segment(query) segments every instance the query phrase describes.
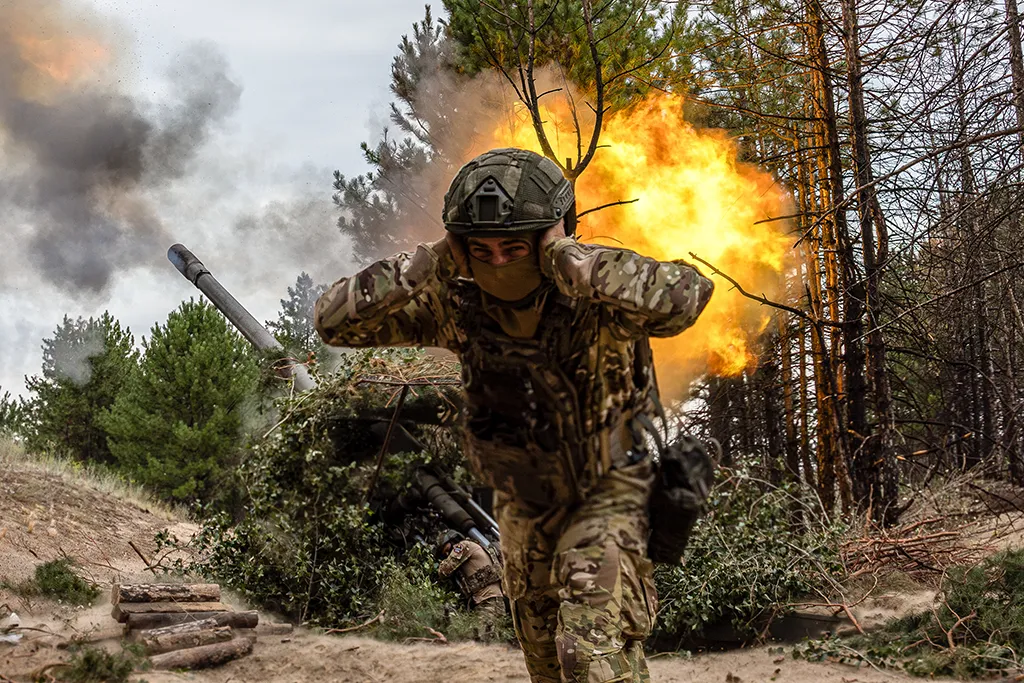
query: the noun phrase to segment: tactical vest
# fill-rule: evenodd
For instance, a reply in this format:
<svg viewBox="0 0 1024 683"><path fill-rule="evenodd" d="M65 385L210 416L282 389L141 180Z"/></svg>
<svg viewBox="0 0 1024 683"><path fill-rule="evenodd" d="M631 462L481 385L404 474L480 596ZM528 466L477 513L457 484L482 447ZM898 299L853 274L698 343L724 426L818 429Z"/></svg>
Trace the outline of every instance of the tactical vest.
<svg viewBox="0 0 1024 683"><path fill-rule="evenodd" d="M486 484L517 499L537 505L565 505L581 499L608 466L596 451L597 435L584 433L583 406L576 387L585 386L586 358L600 314L600 307L589 301L571 299L553 290L549 293L536 334L532 339L510 338L484 310L479 291L474 285L465 285L458 304L459 326L466 336L460 352L466 402L464 412L470 463Z"/></svg>
<svg viewBox="0 0 1024 683"><path fill-rule="evenodd" d="M477 593L487 587L494 584L500 583L502 579L502 573L500 568L493 564L491 564L479 569L471 575L465 577L463 572L459 572L456 578L458 584L464 595L468 598L474 598Z"/></svg>

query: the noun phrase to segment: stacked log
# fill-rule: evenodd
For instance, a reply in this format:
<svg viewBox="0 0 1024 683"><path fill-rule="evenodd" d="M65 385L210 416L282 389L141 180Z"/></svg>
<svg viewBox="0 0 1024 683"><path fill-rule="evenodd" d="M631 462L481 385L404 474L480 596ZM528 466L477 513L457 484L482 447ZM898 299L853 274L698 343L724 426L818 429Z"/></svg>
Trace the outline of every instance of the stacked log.
<svg viewBox="0 0 1024 683"><path fill-rule="evenodd" d="M154 669L197 669L217 666L252 653L259 619L256 611L236 612L221 601L220 588L218 584L114 584L111 597L113 618L126 625L128 636L143 646Z"/></svg>

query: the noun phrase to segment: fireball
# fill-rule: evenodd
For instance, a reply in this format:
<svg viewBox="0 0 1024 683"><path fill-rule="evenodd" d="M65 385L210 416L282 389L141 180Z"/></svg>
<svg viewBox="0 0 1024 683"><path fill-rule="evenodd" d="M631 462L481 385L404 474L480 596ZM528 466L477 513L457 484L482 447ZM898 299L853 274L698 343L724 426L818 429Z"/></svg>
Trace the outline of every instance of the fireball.
<svg viewBox="0 0 1024 683"><path fill-rule="evenodd" d="M661 260L682 259L693 263L692 252L739 282L745 289L774 299L783 297L783 271L795 256L787 222L777 218L792 214L788 193L770 174L740 160L737 145L722 131L697 129L682 118L682 97L660 94L605 120L596 155L575 183L579 211L619 202L627 202L582 216L578 232L582 240L624 247ZM678 392L702 374L737 376L757 366L757 340L771 320L771 311L744 297L725 280L699 265L703 273L714 278L717 290L695 326L677 338L654 341L658 371L666 390ZM576 158L577 144L572 114L568 107L554 104L542 110L545 128L558 159ZM512 146L542 151L528 114L520 110L495 131L491 146ZM583 146L589 133L583 132Z"/></svg>

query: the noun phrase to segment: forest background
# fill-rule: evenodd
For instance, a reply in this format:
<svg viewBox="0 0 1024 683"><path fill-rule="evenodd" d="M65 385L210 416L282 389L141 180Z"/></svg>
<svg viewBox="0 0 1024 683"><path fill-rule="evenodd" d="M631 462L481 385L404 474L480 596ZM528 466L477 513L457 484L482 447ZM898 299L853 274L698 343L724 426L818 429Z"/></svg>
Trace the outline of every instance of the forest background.
<svg viewBox="0 0 1024 683"><path fill-rule="evenodd" d="M723 291L759 313L739 365L705 361L678 397L677 424L722 443L723 480L685 568L661 568L663 638L676 641L720 620L759 631L766 616L814 591L834 597L843 561L839 538L851 528L896 529L926 487L964 472L1024 487L1024 396L1015 367L1024 349L1024 319L1020 307L1024 210L1018 200L1024 156L1024 69L1017 2L734 1L446 0L440 19L428 12L401 41L392 68L392 127L362 147L371 172L332 179L339 226L364 264L439 234L439 202L449 179L481 142L479 126L515 116L508 128L556 161L578 188L608 179L600 164L615 121L668 117L673 127L706 135L772 175L771 191L788 195L788 211L752 220L786 239L786 252L766 295L762 271L752 280L720 263L701 261ZM90 466L113 468L205 520L197 569L222 578L253 599L309 623L344 627L418 587L445 605L457 603L448 589L433 583L427 546L395 540L378 501L403 491L406 469L432 457L466 482L456 439L445 427L421 427L434 453L389 456L377 498L363 497L367 444L357 424L360 411L386 409L394 394L354 384L367 371L419 376L440 371L436 360L413 353L329 354L311 328L311 305L324 287L302 273L268 326L288 350L322 378L311 399L289 394L263 371L267 366L205 301L185 301L139 345L113 316L63 320L44 344L43 368L27 381L28 398L0 400L0 428L34 452L57 454ZM618 221L638 198L626 191L590 217ZM667 215L647 225L652 234L674 220Z"/></svg>

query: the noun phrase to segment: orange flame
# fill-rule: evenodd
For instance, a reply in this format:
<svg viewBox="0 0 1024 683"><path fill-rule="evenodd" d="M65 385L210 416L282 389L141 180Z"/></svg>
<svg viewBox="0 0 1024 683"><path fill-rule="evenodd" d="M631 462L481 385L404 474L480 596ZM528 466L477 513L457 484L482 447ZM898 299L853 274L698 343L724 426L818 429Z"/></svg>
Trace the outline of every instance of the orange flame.
<svg viewBox="0 0 1024 683"><path fill-rule="evenodd" d="M736 144L721 131L698 130L682 119L683 98L658 94L630 110L605 120L595 159L577 181L576 190L580 211L618 201L637 201L590 214L580 219L580 239L623 246L662 260L681 259L691 261L690 251L732 276L749 291L775 298L782 296L782 274L793 248L786 221L769 220L792 213L786 191L767 172L739 161ZM732 377L757 366L756 340L769 324L771 311L740 295L722 278L715 276L716 292L696 325L678 338L654 341L660 377L677 391L705 372ZM575 157L577 142L570 109L556 104L542 111L546 129L559 158ZM495 132L492 146L512 146L541 151L529 116L515 115Z"/></svg>
<svg viewBox="0 0 1024 683"><path fill-rule="evenodd" d="M51 80L61 84L66 84L95 73L98 67L108 60L109 54L107 48L98 42L90 39L65 38L61 39L45 39L28 35L15 37L15 42L18 46L21 58Z"/></svg>

